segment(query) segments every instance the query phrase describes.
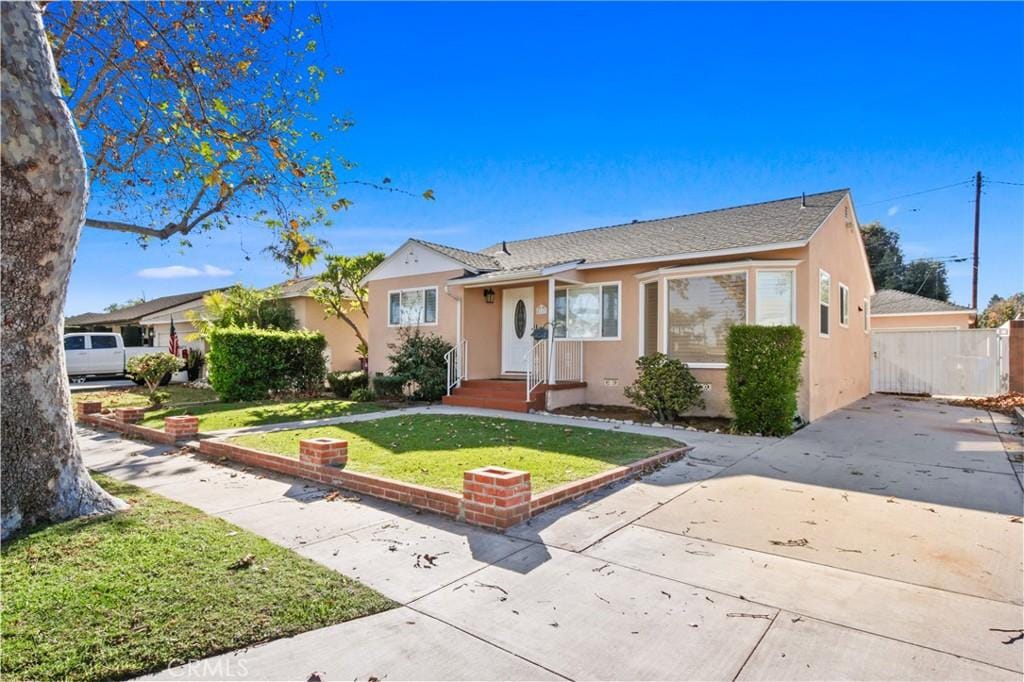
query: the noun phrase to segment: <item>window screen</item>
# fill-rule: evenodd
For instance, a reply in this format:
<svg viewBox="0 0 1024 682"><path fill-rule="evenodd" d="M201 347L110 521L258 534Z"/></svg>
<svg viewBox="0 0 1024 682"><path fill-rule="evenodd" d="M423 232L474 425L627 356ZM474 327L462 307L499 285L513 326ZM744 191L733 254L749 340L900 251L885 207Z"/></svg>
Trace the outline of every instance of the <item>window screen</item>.
<svg viewBox="0 0 1024 682"><path fill-rule="evenodd" d="M830 294L830 285L831 281L829 273L820 270L819 287L819 307L820 325L819 330L821 335L828 336L830 331L829 322Z"/></svg>
<svg viewBox="0 0 1024 682"><path fill-rule="evenodd" d="M591 285L572 287L556 290L554 317L555 337L574 339L616 338L618 334L620 308L619 301L619 284Z"/></svg>
<svg viewBox="0 0 1024 682"><path fill-rule="evenodd" d="M668 354L687 363L724 363L726 336L730 326L746 322L746 273L681 278L668 281Z"/></svg>
<svg viewBox="0 0 1024 682"><path fill-rule="evenodd" d="M756 316L757 324L769 326L790 325L795 323L793 318L794 302L794 273L790 271L759 271L757 275Z"/></svg>
<svg viewBox="0 0 1024 682"><path fill-rule="evenodd" d="M644 285L644 318L643 322L644 346L643 351L644 355L654 355L658 351L658 282L652 282Z"/></svg>

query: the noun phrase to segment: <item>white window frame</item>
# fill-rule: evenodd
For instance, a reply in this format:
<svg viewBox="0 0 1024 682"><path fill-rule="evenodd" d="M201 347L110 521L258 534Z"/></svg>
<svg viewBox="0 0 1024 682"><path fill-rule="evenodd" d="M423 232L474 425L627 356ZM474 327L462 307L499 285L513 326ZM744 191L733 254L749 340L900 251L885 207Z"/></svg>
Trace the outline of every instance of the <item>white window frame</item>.
<svg viewBox="0 0 1024 682"><path fill-rule="evenodd" d="M583 282L576 284L559 285L555 287L555 291L584 288L599 288L599 298L603 307L603 296L601 287L614 285L618 287L617 306L617 328L615 337L579 338L566 336L554 337L552 329L552 335L555 341L605 342L622 340L622 304L623 292L621 281L589 282ZM549 317L553 323L556 315L553 306ZM568 300L566 300L566 313L568 316ZM603 308L600 325L603 326Z"/></svg>
<svg viewBox="0 0 1024 682"><path fill-rule="evenodd" d="M749 293L751 276L749 268L732 268L720 270L712 270L701 272L696 272L665 277L664 303L662 307L663 319L663 352L668 354L669 348L669 309L670 295L668 281L731 274L743 274L745 286L744 317L742 324L749 324L750 316L750 298ZM728 369L728 363L722 362L689 362L683 361L690 369Z"/></svg>
<svg viewBox="0 0 1024 682"><path fill-rule="evenodd" d="M797 273L795 268L758 268L755 272L755 292L757 289L757 277L763 272L787 272L791 273L792 281L791 320L791 325L798 325L797 310ZM754 319L756 324L760 324L759 305L759 298L755 303Z"/></svg>
<svg viewBox="0 0 1024 682"><path fill-rule="evenodd" d="M651 278L638 282L638 352L637 357L644 357L645 339L644 323L645 317L645 286L653 283L658 285L658 295L660 300L662 288L660 278ZM659 328L656 333L660 336L660 328L662 325L662 321L659 317L658 324Z"/></svg>
<svg viewBox="0 0 1024 682"><path fill-rule="evenodd" d="M831 274L822 269L819 269L819 280L817 289L818 301L816 306L817 310L818 333L821 338L830 338L831 328ZM821 298L821 284L824 275L828 280L828 285L827 302L822 305ZM824 304L826 308L826 317L828 333L821 333L821 307Z"/></svg>
<svg viewBox="0 0 1024 682"><path fill-rule="evenodd" d="M849 328L849 290L848 286L839 281L839 325L844 328Z"/></svg>
<svg viewBox="0 0 1024 682"><path fill-rule="evenodd" d="M862 299L863 305L863 330L865 334L869 334L871 330L870 309L870 301L867 297Z"/></svg>
<svg viewBox="0 0 1024 682"><path fill-rule="evenodd" d="M387 302L386 306L387 324L388 328L397 328L411 326L421 326L430 327L437 326L440 318L440 299L437 286L424 286L422 287L411 287L400 289L389 290L387 293ZM424 301L426 290L433 290L435 294L435 320L432 322L421 322L406 324L399 323L394 325L391 321L390 312L391 312L390 303L391 295L396 293L400 294L408 292L424 292ZM424 307L421 314L425 314L425 304Z"/></svg>

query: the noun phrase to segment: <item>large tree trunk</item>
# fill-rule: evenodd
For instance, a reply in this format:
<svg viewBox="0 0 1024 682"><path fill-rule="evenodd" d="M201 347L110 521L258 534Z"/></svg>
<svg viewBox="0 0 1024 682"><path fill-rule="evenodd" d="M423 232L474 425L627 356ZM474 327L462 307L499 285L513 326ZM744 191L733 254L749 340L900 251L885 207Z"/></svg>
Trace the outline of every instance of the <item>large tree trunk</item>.
<svg viewBox="0 0 1024 682"><path fill-rule="evenodd" d="M76 440L62 343L64 306L70 271L84 218L88 182L84 158L70 113L61 97L54 62L43 29L41 11L35 2L2 3L2 214L0 221L3 326L2 361L2 442L0 464L2 480L0 520L3 538L20 528L90 514L111 512L126 505L102 490L87 474Z"/></svg>

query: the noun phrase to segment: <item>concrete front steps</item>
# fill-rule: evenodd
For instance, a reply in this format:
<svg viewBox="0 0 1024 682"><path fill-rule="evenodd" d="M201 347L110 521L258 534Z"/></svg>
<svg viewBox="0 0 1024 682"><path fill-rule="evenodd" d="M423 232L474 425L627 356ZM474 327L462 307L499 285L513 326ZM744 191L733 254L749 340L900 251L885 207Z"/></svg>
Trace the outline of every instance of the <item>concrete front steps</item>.
<svg viewBox="0 0 1024 682"><path fill-rule="evenodd" d="M459 387L453 389L452 394L442 397L442 403L448 405L494 409L525 413L531 410L541 410L545 408L547 391L583 387L586 383L580 382L540 385L533 390L528 401L526 397L526 380L508 379L478 379L476 380L464 380Z"/></svg>

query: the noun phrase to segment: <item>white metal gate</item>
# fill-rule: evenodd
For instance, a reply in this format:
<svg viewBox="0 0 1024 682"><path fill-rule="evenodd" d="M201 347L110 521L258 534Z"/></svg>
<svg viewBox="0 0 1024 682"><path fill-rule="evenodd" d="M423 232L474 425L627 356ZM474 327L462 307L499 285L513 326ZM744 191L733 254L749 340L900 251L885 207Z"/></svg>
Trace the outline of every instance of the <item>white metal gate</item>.
<svg viewBox="0 0 1024 682"><path fill-rule="evenodd" d="M996 395L1005 392L1007 379L1004 359L1008 351L1008 335L1004 329L970 329L966 330L932 330L872 331L872 390L876 392L941 395L978 396Z"/></svg>

